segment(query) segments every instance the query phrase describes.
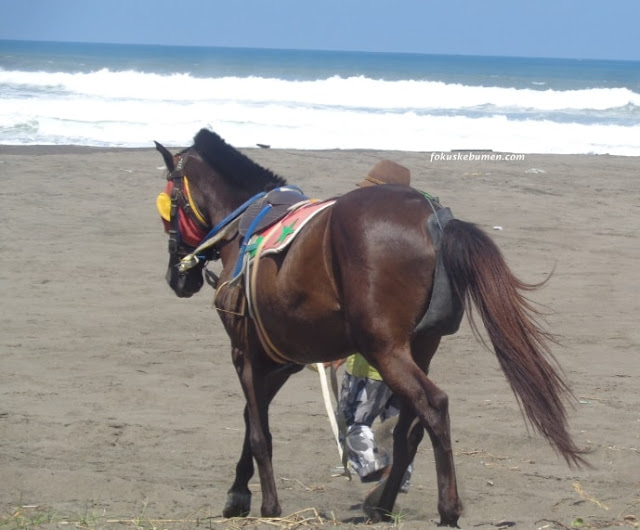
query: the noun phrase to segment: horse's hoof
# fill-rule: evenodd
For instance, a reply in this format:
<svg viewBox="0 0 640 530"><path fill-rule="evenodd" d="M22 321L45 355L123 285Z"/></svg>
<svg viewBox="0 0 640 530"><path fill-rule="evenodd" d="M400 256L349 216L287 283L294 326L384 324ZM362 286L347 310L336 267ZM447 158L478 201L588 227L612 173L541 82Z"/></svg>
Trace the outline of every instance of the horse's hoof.
<svg viewBox="0 0 640 530"><path fill-rule="evenodd" d="M367 495L363 501L362 508L366 516L371 522L376 523L386 520L390 520L390 515L388 511L380 508L380 501L385 483L385 479L376 485Z"/></svg>
<svg viewBox="0 0 640 530"><path fill-rule="evenodd" d="M461 528L458 525L459 514L449 516L445 517L446 516L441 515L441 519L439 524L437 525L440 527Z"/></svg>
<svg viewBox="0 0 640 530"><path fill-rule="evenodd" d="M369 523L374 524L390 520L389 516L386 512L379 508L363 504L363 510L366 516Z"/></svg>
<svg viewBox="0 0 640 530"><path fill-rule="evenodd" d="M267 518L277 518L281 516L282 512L280 505L276 504L275 506L267 506L263 505L261 508L261 513L262 517Z"/></svg>
<svg viewBox="0 0 640 530"><path fill-rule="evenodd" d="M441 522L437 525L441 527L446 527L459 528L458 523L459 518L463 510L462 504L458 498L457 500L447 507L449 508L445 510L439 505L440 521Z"/></svg>
<svg viewBox="0 0 640 530"><path fill-rule="evenodd" d="M440 527L461 528L458 525L459 514L457 515L453 515L446 517L445 517L441 515L441 519L439 524L437 525Z"/></svg>
<svg viewBox="0 0 640 530"><path fill-rule="evenodd" d="M236 517L245 517L249 515L251 503L251 492L229 492L223 511L223 516L227 518Z"/></svg>

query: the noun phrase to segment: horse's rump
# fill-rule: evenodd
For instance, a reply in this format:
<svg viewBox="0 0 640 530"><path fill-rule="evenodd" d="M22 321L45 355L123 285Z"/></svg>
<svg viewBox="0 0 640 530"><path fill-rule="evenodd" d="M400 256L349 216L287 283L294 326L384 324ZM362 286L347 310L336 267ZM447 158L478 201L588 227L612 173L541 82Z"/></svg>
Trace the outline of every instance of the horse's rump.
<svg viewBox="0 0 640 530"><path fill-rule="evenodd" d="M320 214L305 227L283 256L264 257L261 261L256 288L258 308L265 328L276 345L282 346L282 353L298 362L312 362L342 357L355 351L367 351L367 344L380 339L376 336L391 326L402 340L407 340L427 309L435 265L435 257L427 227L427 219L433 212L421 193L406 187L389 185L384 187L359 188L338 198L333 207ZM296 351L287 354L286 348L292 349L294 343ZM375 322L369 320L375 314Z"/></svg>

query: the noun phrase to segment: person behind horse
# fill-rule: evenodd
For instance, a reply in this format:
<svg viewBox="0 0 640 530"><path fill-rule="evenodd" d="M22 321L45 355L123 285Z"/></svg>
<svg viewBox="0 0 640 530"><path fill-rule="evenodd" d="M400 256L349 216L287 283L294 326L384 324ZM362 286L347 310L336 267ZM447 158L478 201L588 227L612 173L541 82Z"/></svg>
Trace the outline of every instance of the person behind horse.
<svg viewBox="0 0 640 530"><path fill-rule="evenodd" d="M375 482L385 477L390 467L392 458L390 451L382 451L376 442L372 426L376 418L383 422L399 414L399 406L397 398L383 381L377 370L370 365L359 352L337 362L334 366L345 363L345 370L340 392L340 407L346 423L345 449L350 467L357 473L362 482ZM411 177L407 168L389 160L380 160L371 170L365 179L357 185L361 187L389 184L400 184L409 186ZM408 491L412 466L409 467L400 491Z"/></svg>

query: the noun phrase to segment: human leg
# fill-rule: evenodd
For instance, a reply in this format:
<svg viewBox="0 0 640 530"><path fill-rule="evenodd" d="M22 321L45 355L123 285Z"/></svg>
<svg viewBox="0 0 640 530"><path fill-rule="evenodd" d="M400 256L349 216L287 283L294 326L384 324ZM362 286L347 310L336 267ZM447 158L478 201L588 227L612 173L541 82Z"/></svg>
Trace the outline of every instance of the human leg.
<svg viewBox="0 0 640 530"><path fill-rule="evenodd" d="M383 382L363 377L357 377L345 372L340 395L340 402L347 426L345 445L350 466L356 472L363 482L378 480L382 474L391 463L391 455L381 452L376 443L374 434L371 428L373 422L388 401L391 393L387 386Z"/></svg>

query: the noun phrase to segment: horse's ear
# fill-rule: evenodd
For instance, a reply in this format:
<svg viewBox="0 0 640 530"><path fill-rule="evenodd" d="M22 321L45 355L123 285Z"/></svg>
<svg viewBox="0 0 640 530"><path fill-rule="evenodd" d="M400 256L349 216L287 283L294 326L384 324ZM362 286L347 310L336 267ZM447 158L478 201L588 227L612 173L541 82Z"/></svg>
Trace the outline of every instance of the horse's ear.
<svg viewBox="0 0 640 530"><path fill-rule="evenodd" d="M175 168L174 162L174 158L170 151L161 144L156 141L154 141L156 148L156 150L160 152L167 168L171 173Z"/></svg>

